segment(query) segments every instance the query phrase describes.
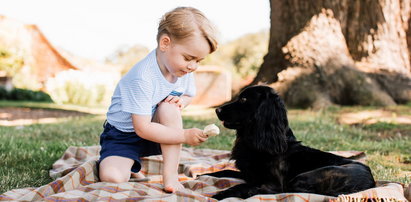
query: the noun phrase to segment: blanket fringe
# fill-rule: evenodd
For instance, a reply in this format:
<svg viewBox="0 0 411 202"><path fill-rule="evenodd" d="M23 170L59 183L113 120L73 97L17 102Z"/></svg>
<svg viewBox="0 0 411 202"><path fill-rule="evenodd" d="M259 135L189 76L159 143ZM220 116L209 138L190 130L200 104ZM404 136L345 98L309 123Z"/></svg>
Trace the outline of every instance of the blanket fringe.
<svg viewBox="0 0 411 202"><path fill-rule="evenodd" d="M400 202L404 200L400 200L393 198L386 198L388 197L381 198L365 197L361 197L361 198L344 195L339 195L337 199L333 200L329 200L332 202ZM404 202L406 202L405 200Z"/></svg>

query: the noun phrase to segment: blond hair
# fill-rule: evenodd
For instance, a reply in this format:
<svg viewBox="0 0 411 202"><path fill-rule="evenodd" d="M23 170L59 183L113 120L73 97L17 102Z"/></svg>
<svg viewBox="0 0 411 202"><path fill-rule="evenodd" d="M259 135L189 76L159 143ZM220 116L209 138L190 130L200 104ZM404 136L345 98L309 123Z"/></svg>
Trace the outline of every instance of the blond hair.
<svg viewBox="0 0 411 202"><path fill-rule="evenodd" d="M160 38L163 34L167 34L172 38L177 40L181 40L192 36L198 31L207 41L210 47L210 53L214 52L217 48L218 44L216 34L217 32L214 26L205 16L202 12L197 9L190 7L178 7L164 14L159 23L158 30L157 38L157 42L159 42Z"/></svg>

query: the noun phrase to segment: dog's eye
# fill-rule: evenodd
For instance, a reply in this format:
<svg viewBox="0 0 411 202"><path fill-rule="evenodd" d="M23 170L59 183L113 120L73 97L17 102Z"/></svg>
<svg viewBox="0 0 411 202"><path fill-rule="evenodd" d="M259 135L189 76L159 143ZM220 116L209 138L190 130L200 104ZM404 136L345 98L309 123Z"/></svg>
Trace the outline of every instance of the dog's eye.
<svg viewBox="0 0 411 202"><path fill-rule="evenodd" d="M246 98L240 98L240 103L244 103L248 100Z"/></svg>

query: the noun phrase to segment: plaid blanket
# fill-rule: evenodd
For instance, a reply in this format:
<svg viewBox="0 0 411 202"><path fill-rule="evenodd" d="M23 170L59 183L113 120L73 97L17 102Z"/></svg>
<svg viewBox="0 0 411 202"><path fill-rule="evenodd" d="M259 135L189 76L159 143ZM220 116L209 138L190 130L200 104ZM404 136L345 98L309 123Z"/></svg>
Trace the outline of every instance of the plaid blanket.
<svg viewBox="0 0 411 202"><path fill-rule="evenodd" d="M50 176L55 179L53 182L37 188L33 188L15 189L0 195L0 200L12 201L133 201L137 200L152 201L217 201L209 197L217 192L243 182L242 180L231 178L216 178L208 176L197 176L205 173L217 171L224 169L236 169L232 161L229 160L230 153L227 151L204 149L183 148L179 170L180 176L180 180L186 189L170 194L163 191L161 175L162 160L161 155L147 157L143 158L143 168L142 172L151 179L147 182L137 182L133 179L125 183L104 183L99 181L96 165L98 158L100 146L92 146L90 147L69 147L60 159L55 162L50 172ZM287 193L271 195L256 195L243 201L263 201L267 200L280 201L363 201L371 199L378 201L406 201L403 194L403 188L400 184L394 183L388 183L375 188L356 193L334 197L314 194L300 193ZM359 155L362 153L354 152L339 152L337 154L349 157ZM239 201L243 200L238 198L229 198L222 201Z"/></svg>

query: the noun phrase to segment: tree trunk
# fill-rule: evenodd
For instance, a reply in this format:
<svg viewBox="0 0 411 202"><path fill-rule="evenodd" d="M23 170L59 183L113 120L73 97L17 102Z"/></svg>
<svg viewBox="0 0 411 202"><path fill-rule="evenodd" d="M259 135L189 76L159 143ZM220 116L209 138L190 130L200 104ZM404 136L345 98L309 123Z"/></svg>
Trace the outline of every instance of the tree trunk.
<svg viewBox="0 0 411 202"><path fill-rule="evenodd" d="M284 99L288 106L321 108L332 104L349 105L393 105L406 102L411 100L411 74L409 48L407 38L410 34L408 28L410 23L409 18L411 0L270 0L271 8L271 22L269 50L259 71L252 84L265 83L274 87Z"/></svg>

